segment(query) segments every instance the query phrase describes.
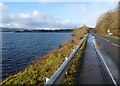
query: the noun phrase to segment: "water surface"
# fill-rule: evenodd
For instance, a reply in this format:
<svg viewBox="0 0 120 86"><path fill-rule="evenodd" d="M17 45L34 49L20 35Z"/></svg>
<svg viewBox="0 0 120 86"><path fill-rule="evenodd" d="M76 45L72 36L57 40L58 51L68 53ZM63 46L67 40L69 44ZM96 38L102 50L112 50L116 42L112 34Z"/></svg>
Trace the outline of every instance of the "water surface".
<svg viewBox="0 0 120 86"><path fill-rule="evenodd" d="M72 36L70 36L70 33L60 33L50 32L44 33L46 32L42 33L19 33L7 32L3 32L2 35L2 74L3 79L24 69L31 63L36 59L41 57L43 55L59 47L59 45L63 43L72 39Z"/></svg>

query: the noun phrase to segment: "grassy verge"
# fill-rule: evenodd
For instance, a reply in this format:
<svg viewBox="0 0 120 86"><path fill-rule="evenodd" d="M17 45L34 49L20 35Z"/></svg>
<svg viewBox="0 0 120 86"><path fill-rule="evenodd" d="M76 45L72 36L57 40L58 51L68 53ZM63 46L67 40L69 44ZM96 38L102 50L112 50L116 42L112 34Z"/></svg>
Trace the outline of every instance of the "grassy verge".
<svg viewBox="0 0 120 86"><path fill-rule="evenodd" d="M106 35L106 37L109 37L115 39L119 39L120 41L120 37L118 36L113 36L115 35L110 36Z"/></svg>
<svg viewBox="0 0 120 86"><path fill-rule="evenodd" d="M67 57L68 57L72 51L72 49L76 47L76 46L75 42L70 41L70 42L62 46L61 48L50 53L46 56L45 57L41 63L39 63L40 61L35 62L35 63L25 70L15 75L11 76L4 81L2 82L5 84L12 84L10 85L17 84L32 84L36 85L40 84L44 84L45 77L46 77L50 78L54 73L61 65L64 61L66 56Z"/></svg>
<svg viewBox="0 0 120 86"><path fill-rule="evenodd" d="M11 85L31 85L31 84L36 86L37 85L43 85L44 83L45 77L46 77L50 78L61 65L65 60L65 57L68 57L71 53L74 48L76 48L76 47L80 41L79 37L80 38L83 38L86 33L86 28L85 30L81 29L83 30L79 30L79 33L82 33L82 35L78 37L76 35L76 39L70 41L65 44L60 46L58 49L53 51L49 53L44 56L43 55L43 59L39 59L34 62L35 63L31 65L23 71L22 71L15 75L13 75L9 77L5 80L1 83L3 83L2 86Z"/></svg>
<svg viewBox="0 0 120 86"><path fill-rule="evenodd" d="M120 37L119 36L111 35L111 36L100 34L102 36L114 39L120 40Z"/></svg>
<svg viewBox="0 0 120 86"><path fill-rule="evenodd" d="M78 74L78 73L80 70L82 62L82 57L84 53L86 43L87 39L88 38L86 38L80 50L77 54L75 59L74 59L72 63L68 69L67 73L63 79L62 78L61 84L63 85L67 84L65 85L75 85L76 83L76 78Z"/></svg>

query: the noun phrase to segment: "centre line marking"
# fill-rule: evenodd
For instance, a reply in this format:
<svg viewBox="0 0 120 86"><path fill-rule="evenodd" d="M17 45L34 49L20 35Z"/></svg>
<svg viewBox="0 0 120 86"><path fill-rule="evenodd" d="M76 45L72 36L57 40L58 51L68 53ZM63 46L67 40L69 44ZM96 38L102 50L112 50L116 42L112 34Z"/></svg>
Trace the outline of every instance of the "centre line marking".
<svg viewBox="0 0 120 86"><path fill-rule="evenodd" d="M119 45L112 43L112 45L119 47Z"/></svg>

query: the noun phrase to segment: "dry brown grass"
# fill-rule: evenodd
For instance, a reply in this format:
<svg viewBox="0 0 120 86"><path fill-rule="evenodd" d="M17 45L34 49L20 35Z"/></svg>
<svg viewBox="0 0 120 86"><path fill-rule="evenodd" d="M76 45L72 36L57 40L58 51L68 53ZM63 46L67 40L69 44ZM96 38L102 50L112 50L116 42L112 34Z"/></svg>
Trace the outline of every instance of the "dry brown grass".
<svg viewBox="0 0 120 86"><path fill-rule="evenodd" d="M119 28L120 23L119 19L117 18L119 18L118 13L120 13L120 7L119 9L117 8L111 11L108 11L100 16L98 19L96 26L96 28L95 32L99 33L97 34L102 34L107 35L107 30L110 29L110 30L113 34L114 35L120 36L120 26Z"/></svg>
<svg viewBox="0 0 120 86"><path fill-rule="evenodd" d="M83 27L75 29L72 33L73 36L77 37L78 40L82 39L84 35L88 33L88 27L87 26L83 26Z"/></svg>

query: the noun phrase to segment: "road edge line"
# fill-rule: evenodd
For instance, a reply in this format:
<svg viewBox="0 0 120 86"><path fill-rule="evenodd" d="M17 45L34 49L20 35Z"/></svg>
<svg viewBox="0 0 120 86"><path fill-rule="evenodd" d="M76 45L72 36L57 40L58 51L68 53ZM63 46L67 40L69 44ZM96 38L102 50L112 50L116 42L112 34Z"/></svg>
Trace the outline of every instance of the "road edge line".
<svg viewBox="0 0 120 86"><path fill-rule="evenodd" d="M101 58L109 74L115 86L118 86L110 70L107 65L107 64L104 59L102 55L96 45L95 40L96 39L92 39L93 41L93 43L97 52ZM93 37L94 37L94 36L93 35Z"/></svg>

